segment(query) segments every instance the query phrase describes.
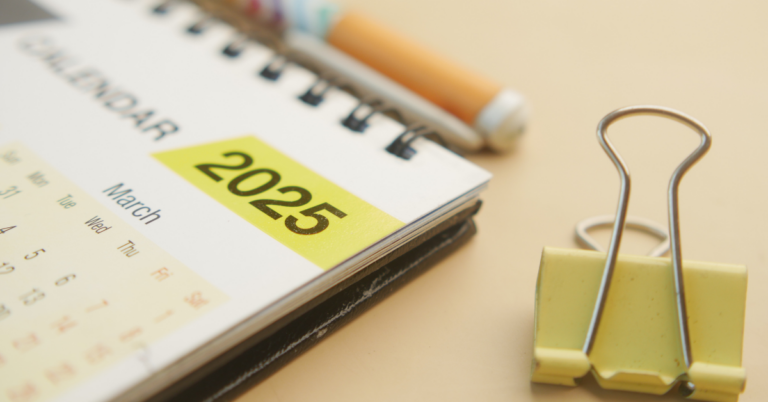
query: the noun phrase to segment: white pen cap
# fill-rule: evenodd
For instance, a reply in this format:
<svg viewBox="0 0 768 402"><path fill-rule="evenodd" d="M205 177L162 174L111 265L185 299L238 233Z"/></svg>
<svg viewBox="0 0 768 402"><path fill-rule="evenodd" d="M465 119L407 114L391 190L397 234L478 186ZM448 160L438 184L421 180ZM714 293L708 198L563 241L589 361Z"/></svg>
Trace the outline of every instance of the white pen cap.
<svg viewBox="0 0 768 402"><path fill-rule="evenodd" d="M512 149L524 130L530 114L530 109L524 97L516 91L509 89L504 88L481 110L475 120L474 127L484 138L487 146L494 151L503 152Z"/></svg>

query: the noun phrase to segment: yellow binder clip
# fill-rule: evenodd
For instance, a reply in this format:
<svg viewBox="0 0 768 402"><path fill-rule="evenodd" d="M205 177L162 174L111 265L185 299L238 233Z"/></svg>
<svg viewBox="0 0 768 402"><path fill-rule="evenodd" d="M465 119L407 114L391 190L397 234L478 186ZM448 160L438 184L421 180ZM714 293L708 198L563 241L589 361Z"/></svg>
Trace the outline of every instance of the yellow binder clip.
<svg viewBox="0 0 768 402"><path fill-rule="evenodd" d="M621 179L620 196L608 253L544 247L537 283L532 381L575 386L577 380L591 371L602 388L658 394L664 394L680 383L679 392L690 399L710 401L737 401L745 385L746 375L741 363L747 280L746 266L682 260L678 211L678 185L686 171L702 157L710 147L711 135L700 122L678 111L656 106L634 106L617 110L605 116L596 129L600 143L618 169ZM673 173L668 191L671 258L625 255L618 254L627 212L630 184L628 168L606 136L608 126L619 119L636 114L647 114L670 118L685 124L699 133L702 141L695 151L683 161Z"/></svg>

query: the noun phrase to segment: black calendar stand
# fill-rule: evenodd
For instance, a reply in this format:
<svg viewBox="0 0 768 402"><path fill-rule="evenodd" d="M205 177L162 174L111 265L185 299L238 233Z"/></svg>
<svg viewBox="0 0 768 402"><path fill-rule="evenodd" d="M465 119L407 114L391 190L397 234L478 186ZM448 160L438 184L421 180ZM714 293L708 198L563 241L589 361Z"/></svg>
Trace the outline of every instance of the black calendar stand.
<svg viewBox="0 0 768 402"><path fill-rule="evenodd" d="M230 401L264 379L335 331L361 314L445 257L453 250L465 243L477 232L472 217L481 208L479 202L408 243L285 317L241 344L237 345L193 374L185 378L149 400L151 402L171 401L176 402L219 402Z"/></svg>

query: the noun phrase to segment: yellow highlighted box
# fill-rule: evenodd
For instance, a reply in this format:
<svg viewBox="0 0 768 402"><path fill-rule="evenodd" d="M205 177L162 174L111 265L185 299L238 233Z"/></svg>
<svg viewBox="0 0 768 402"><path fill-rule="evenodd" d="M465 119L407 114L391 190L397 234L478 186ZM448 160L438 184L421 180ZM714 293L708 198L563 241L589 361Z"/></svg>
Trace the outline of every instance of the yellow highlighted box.
<svg viewBox="0 0 768 402"><path fill-rule="evenodd" d="M403 223L316 173L253 136L239 138L153 154L155 158L207 194L250 223L323 269L331 268L401 227Z"/></svg>

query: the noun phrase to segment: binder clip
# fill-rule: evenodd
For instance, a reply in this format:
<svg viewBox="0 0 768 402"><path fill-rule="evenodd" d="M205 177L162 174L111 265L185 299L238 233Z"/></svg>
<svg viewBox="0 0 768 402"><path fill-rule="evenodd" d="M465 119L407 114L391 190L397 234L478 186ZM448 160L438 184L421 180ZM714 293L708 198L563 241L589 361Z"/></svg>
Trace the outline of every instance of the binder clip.
<svg viewBox="0 0 768 402"><path fill-rule="evenodd" d="M711 135L700 122L678 111L656 106L636 106L619 109L609 114L599 123L597 131L599 142L618 169L621 179L620 195L608 253L544 247L537 283L532 382L575 386L578 380L591 371L600 386L607 389L663 394L677 386L681 395L691 399L709 401L737 401L745 385L746 375L741 363L747 280L746 266L682 260L678 210L678 186L685 172L702 157L710 147ZM626 215L630 190L630 179L627 166L606 136L607 127L617 120L636 114L647 114L669 118L685 124L700 134L702 142L674 171L668 189L668 198L671 258L617 254L627 219Z"/></svg>

